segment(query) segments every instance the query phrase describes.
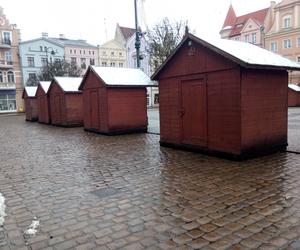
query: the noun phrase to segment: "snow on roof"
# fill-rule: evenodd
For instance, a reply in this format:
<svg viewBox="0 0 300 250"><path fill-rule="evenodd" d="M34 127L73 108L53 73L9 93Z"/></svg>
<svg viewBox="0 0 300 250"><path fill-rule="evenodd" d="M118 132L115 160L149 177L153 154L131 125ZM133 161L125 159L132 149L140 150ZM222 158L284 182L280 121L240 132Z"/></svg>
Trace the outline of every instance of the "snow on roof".
<svg viewBox="0 0 300 250"><path fill-rule="evenodd" d="M300 86L293 84L289 84L288 86L289 88L294 90L295 91L300 91Z"/></svg>
<svg viewBox="0 0 300 250"><path fill-rule="evenodd" d="M300 70L300 64L299 64L281 56L272 52L252 44L244 42L230 40L224 39L218 39L207 43L227 53L248 64L259 65L280 67L297 68Z"/></svg>
<svg viewBox="0 0 300 250"><path fill-rule="evenodd" d="M26 92L28 97L35 97L37 89L37 87L35 86L26 86L25 89Z"/></svg>
<svg viewBox="0 0 300 250"><path fill-rule="evenodd" d="M230 29L233 27L231 26L225 26L223 29L223 30Z"/></svg>
<svg viewBox="0 0 300 250"><path fill-rule="evenodd" d="M46 94L48 91L49 87L51 83L50 81L40 81L40 84Z"/></svg>
<svg viewBox="0 0 300 250"><path fill-rule="evenodd" d="M54 77L54 79L65 92L77 92L79 91L78 88L82 80L82 78L80 77Z"/></svg>
<svg viewBox="0 0 300 250"><path fill-rule="evenodd" d="M108 85L121 86L156 86L157 82L156 81L152 81L149 76L146 75L143 71L139 69L129 68L105 67L99 67L91 66L92 70Z"/></svg>

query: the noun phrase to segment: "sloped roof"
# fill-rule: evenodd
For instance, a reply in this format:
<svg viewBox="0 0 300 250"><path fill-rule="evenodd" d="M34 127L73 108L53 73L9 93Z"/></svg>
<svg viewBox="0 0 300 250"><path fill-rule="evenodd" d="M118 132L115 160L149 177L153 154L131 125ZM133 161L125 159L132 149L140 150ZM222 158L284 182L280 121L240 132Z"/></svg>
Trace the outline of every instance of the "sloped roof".
<svg viewBox="0 0 300 250"><path fill-rule="evenodd" d="M146 75L142 70L133 68L129 68L107 67L100 67L90 66L88 71L91 70L107 85L109 86L122 87L146 87L157 86L157 82L156 81L152 81L149 76ZM82 89L85 76L79 88L80 89Z"/></svg>
<svg viewBox="0 0 300 250"><path fill-rule="evenodd" d="M230 35L229 34L230 37L235 36L240 34L248 20L251 19L255 21L260 26L262 26L267 15L269 8L262 9L254 12L248 13L244 15L235 17L236 16L233 8L231 4L223 25L223 29L231 27L232 29Z"/></svg>
<svg viewBox="0 0 300 250"><path fill-rule="evenodd" d="M82 77L54 77L54 81L59 85L64 92L81 92L78 89L82 80Z"/></svg>
<svg viewBox="0 0 300 250"><path fill-rule="evenodd" d="M35 97L37 89L37 87L35 86L26 86L24 90L26 91L28 97Z"/></svg>
<svg viewBox="0 0 300 250"><path fill-rule="evenodd" d="M78 40L62 38L51 38L49 37L48 39L61 44L64 46L68 45L71 46L87 47L90 48L97 48L97 46L95 46L86 42L85 40L78 39Z"/></svg>
<svg viewBox="0 0 300 250"><path fill-rule="evenodd" d="M299 92L300 90L300 86L293 84L289 84L288 87L293 90Z"/></svg>
<svg viewBox="0 0 300 250"><path fill-rule="evenodd" d="M123 34L124 37L126 41L132 36L135 34L135 29L130 28L126 27L119 26L120 29L122 34Z"/></svg>
<svg viewBox="0 0 300 250"><path fill-rule="evenodd" d="M199 38L191 34L187 34L175 50L153 75L151 78L155 79L158 74L165 66L168 62L176 53L182 45L182 44L188 40L191 40L213 51L238 64L246 68L263 68L272 69L289 70L287 69L296 70L300 70L300 64L299 64L281 56L270 51L261 48L252 44L248 43L230 40L224 39L218 39L209 42Z"/></svg>
<svg viewBox="0 0 300 250"><path fill-rule="evenodd" d="M223 30L226 27L230 27L234 24L236 19L236 15L232 5L231 3L230 6L228 10L227 15L224 22L223 26Z"/></svg>
<svg viewBox="0 0 300 250"><path fill-rule="evenodd" d="M49 88L51 83L51 81L40 81L40 84L46 94L47 94Z"/></svg>

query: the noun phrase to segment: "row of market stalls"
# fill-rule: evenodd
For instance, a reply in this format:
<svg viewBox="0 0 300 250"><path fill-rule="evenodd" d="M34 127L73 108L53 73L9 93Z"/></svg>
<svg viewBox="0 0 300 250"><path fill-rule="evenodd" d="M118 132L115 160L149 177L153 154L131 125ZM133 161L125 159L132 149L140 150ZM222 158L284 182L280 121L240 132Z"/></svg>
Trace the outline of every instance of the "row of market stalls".
<svg viewBox="0 0 300 250"><path fill-rule="evenodd" d="M36 87L25 87L23 97L25 99L26 115L26 120L66 127L80 126L84 125L85 130L91 131L104 134L118 134L132 132L146 132L148 123L147 116L147 98L146 87L157 86L156 82L150 80L148 76L140 70L134 69L99 67L91 66L83 78L65 77L54 77L51 82L42 82Z"/></svg>
<svg viewBox="0 0 300 250"><path fill-rule="evenodd" d="M75 100L69 101L56 96L59 90L64 97L68 92L63 87L59 78L54 78L47 93L50 106L50 121L54 121L55 106L66 105L65 110L79 113L83 111L83 123L86 130L108 134L117 132L146 131L147 127L146 102L146 92L145 87L155 85L155 81L159 82L160 103L159 107L160 117L160 145L165 146L193 150L236 159L242 159L283 150L287 147L288 70L300 70L300 65L273 53L251 44L227 40L208 42L187 33L177 48L153 75L151 80L143 75L132 75L129 69L116 73L113 68L102 68L90 67L88 71L78 86L78 91L71 90L73 94L82 91L83 101L83 107L75 111ZM67 123L62 123L59 125L69 125L71 121L67 119ZM67 111L60 111L62 116Z"/></svg>

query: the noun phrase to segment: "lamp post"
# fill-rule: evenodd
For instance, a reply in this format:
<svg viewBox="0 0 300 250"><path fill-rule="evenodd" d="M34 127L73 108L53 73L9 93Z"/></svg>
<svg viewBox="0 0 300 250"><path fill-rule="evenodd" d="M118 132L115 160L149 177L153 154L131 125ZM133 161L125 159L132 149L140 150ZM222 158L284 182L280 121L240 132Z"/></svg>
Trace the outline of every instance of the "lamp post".
<svg viewBox="0 0 300 250"><path fill-rule="evenodd" d="M138 29L138 24L137 7L137 0L134 0L135 16L135 27L136 33L135 31L136 35L135 44L136 52L137 68L140 68L140 47L141 43L140 38L140 31Z"/></svg>
<svg viewBox="0 0 300 250"><path fill-rule="evenodd" d="M48 58L48 49L49 49L53 50L49 53L53 56L55 55L55 52L52 47L45 47L46 56L46 60L47 68L49 67Z"/></svg>

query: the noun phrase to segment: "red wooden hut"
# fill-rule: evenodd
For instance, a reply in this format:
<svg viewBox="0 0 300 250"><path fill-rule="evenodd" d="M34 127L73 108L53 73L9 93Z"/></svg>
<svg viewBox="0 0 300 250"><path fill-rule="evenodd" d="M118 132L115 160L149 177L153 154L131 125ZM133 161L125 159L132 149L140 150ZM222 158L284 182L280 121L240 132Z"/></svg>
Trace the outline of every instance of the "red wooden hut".
<svg viewBox="0 0 300 250"><path fill-rule="evenodd" d="M27 121L36 121L38 120L37 101L35 95L36 95L37 87L31 87L27 86L29 87L25 87L23 91L22 98L24 99L25 105L25 109L26 117L25 115Z"/></svg>
<svg viewBox="0 0 300 250"><path fill-rule="evenodd" d="M50 119L49 100L47 94L51 81L41 81L38 86L37 89L36 95L37 103L38 117L38 121L41 123L49 124L50 123Z"/></svg>
<svg viewBox="0 0 300 250"><path fill-rule="evenodd" d="M76 77L55 77L51 82L48 92L49 103L50 105L50 110L51 124L66 127L83 126L83 117L82 96L82 92L78 90L78 88L81 82L82 78Z"/></svg>
<svg viewBox="0 0 300 250"><path fill-rule="evenodd" d="M153 75L152 79L159 80L160 106L160 144L164 146L179 147L187 149L196 150L231 158L241 159L269 153L287 148L287 115L288 69L299 70L300 65L273 53L248 43L239 42L230 40L218 40L210 43L187 33L183 40L172 54Z"/></svg>
<svg viewBox="0 0 300 250"><path fill-rule="evenodd" d="M157 86L155 82L150 80L150 79L145 73L138 69L106 67L98 67L90 66L85 75L79 89L83 91L84 115L84 126L85 130L109 135L114 134L121 134L131 132L146 132L148 123L147 118L147 104L146 87Z"/></svg>
<svg viewBox="0 0 300 250"><path fill-rule="evenodd" d="M291 107L295 107L300 106L300 87L296 85L292 84L289 84L288 87L288 106Z"/></svg>

